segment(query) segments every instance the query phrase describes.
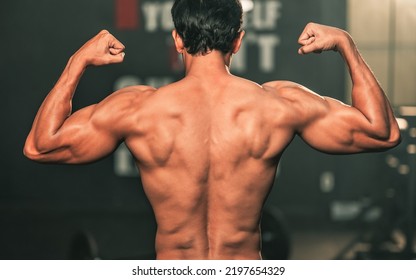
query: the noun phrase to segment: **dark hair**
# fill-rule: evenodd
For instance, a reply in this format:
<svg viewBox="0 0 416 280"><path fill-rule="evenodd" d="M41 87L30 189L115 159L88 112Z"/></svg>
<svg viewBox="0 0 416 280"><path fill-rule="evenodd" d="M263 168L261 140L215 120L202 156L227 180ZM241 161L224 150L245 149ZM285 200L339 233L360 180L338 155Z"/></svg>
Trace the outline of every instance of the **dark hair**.
<svg viewBox="0 0 416 280"><path fill-rule="evenodd" d="M175 29L184 42L184 46L189 54L193 55L206 54L213 50L218 50L225 54L232 50L234 40L238 37L241 31L243 10L239 0L175 0L174 4L171 11Z"/></svg>

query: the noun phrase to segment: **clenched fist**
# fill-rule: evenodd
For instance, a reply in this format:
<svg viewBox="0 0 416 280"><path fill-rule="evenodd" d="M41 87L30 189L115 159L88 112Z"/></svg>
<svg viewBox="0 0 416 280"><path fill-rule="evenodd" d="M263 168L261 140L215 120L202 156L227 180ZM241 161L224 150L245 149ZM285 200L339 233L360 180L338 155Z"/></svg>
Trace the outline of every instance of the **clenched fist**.
<svg viewBox="0 0 416 280"><path fill-rule="evenodd" d="M299 38L298 43L303 46L298 51L299 54L317 53L321 53L323 51L333 50L336 51L342 51L345 44L352 43L352 40L349 34L343 30L334 27L322 25L314 23L308 23Z"/></svg>
<svg viewBox="0 0 416 280"><path fill-rule="evenodd" d="M85 66L92 65L97 66L123 62L125 54L124 52L125 46L106 30L103 30L87 42L76 52L75 56L83 62Z"/></svg>

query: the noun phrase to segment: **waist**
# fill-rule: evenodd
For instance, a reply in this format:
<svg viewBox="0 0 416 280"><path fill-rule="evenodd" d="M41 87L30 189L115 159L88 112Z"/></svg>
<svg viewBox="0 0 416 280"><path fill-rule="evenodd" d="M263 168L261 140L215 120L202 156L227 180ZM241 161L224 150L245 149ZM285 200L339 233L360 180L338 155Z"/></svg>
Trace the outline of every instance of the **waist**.
<svg viewBox="0 0 416 280"><path fill-rule="evenodd" d="M185 250L181 249L164 250L160 252L156 252L156 259L159 260L260 260L262 259L260 250L253 250L249 251L245 250L233 250L231 253L230 250L225 250L218 252L214 253L208 250L204 250L188 249Z"/></svg>
<svg viewBox="0 0 416 280"><path fill-rule="evenodd" d="M261 255L260 232L254 233L230 233L222 238L205 237L201 234L188 235L184 234L166 235L158 233L156 237L156 249L157 259L177 259L181 260L192 259L210 259L215 260L224 259L233 260L237 259L240 260L244 259L255 260L261 259Z"/></svg>

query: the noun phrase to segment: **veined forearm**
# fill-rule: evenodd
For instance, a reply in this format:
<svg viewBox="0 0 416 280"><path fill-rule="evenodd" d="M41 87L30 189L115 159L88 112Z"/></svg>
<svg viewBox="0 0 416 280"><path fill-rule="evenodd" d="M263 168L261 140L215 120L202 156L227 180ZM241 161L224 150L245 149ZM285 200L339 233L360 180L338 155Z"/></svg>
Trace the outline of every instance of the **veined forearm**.
<svg viewBox="0 0 416 280"><path fill-rule="evenodd" d="M41 151L47 149L48 143L71 114L72 112L72 99L80 79L85 69L85 64L80 61L76 56L72 56L69 60L61 76L56 84L45 99L40 108L36 116L32 129L31 134L33 134L33 139L35 147Z"/></svg>
<svg viewBox="0 0 416 280"><path fill-rule="evenodd" d="M349 35L346 35L339 47L340 52L348 66L353 85L352 92L352 106L359 110L367 119L371 124L374 129L374 131L380 138L389 137L391 124L395 122L392 110L385 94L379 83L373 73L360 54L356 46Z"/></svg>
<svg viewBox="0 0 416 280"><path fill-rule="evenodd" d="M352 39L347 35L342 46L339 51L348 65L349 72L353 83L353 88L366 88L374 90L380 93L384 96L383 91L373 73L362 57Z"/></svg>

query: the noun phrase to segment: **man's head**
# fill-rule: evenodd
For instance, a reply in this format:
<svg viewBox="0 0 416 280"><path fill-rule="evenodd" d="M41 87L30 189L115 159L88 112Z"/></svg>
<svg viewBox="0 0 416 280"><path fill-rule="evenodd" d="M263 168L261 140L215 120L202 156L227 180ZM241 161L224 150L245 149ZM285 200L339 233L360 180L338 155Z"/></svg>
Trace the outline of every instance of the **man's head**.
<svg viewBox="0 0 416 280"><path fill-rule="evenodd" d="M191 55L204 55L214 50L220 51L224 54L234 51L236 39L240 37L242 30L242 15L243 13L241 4L239 0L175 0L172 10L172 15L176 31L182 40L184 49Z"/></svg>

